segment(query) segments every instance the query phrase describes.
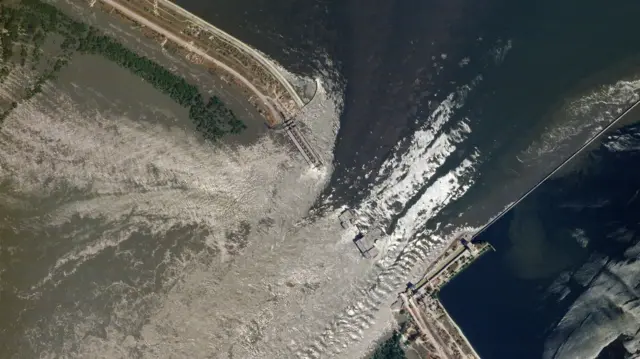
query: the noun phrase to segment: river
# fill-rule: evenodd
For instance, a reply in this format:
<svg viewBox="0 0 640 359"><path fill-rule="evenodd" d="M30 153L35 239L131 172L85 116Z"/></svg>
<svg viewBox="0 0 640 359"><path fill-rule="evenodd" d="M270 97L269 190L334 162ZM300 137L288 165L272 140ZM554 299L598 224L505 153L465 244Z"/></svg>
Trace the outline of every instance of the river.
<svg viewBox="0 0 640 359"><path fill-rule="evenodd" d="M238 358L359 357L395 326L389 305L408 281L415 280L458 230L480 228L640 96L640 45L635 36L640 3L630 0L561 2L373 0L365 3L353 0L227 0L211 1L179 0L178 4L258 49L295 75L319 78L323 90L300 118L302 128L331 164L320 170L311 170L280 140L265 135L252 144L235 149L200 143L156 93L144 103L128 91L105 96L93 78L46 88L47 114L31 103L18 106L15 115L3 124L0 142L3 254L2 279L14 309L1 311L6 330L19 339L9 347L17 357L89 357L96 355L137 358L231 356ZM364 261L353 246L354 230L342 231L336 217L343 206L355 208L360 229L383 228L387 234L377 245L382 253L375 261ZM563 242L561 248L547 247L538 256L554 254L552 272L587 255L574 244ZM524 232L541 226L524 212L519 216ZM529 260L523 273L534 276L542 271L539 261ZM457 312L452 311L465 330L478 322ZM495 254L489 255L467 272L480 273ZM117 82L134 81L121 72ZM127 108L145 108L141 117ZM550 324L534 322L526 331ZM69 90L82 97L67 98ZM108 105L93 108L94 100Z"/></svg>

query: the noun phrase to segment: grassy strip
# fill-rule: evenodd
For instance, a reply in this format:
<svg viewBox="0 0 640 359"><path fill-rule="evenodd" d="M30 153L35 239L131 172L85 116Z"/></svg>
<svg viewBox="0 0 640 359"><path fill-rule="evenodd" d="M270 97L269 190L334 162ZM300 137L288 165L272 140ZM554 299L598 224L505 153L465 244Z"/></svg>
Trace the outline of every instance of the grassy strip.
<svg viewBox="0 0 640 359"><path fill-rule="evenodd" d="M41 87L46 81L54 79L59 71L67 65L71 56L77 52L102 56L127 69L151 84L158 90L166 94L179 104L189 109L189 118L206 139L215 140L229 133L238 133L247 127L214 95L206 101L195 86L186 82L184 78L174 74L148 58L137 54L110 37L104 35L95 28L73 19L51 5L38 0L25 0L17 7L0 6L0 25L6 30L0 37L2 44L0 54L3 65L9 63L14 54L14 44L20 38L20 34L26 34L27 38L19 40L33 44L32 61L39 61L39 51L48 33L56 33L65 37L60 46L63 54L57 58L52 68L46 71L38 77L33 87L27 91L26 99L31 98L41 91ZM20 49L20 64L24 65L27 52L22 45ZM8 73L8 68L4 65L0 73L0 79ZM11 109L0 115L1 122Z"/></svg>

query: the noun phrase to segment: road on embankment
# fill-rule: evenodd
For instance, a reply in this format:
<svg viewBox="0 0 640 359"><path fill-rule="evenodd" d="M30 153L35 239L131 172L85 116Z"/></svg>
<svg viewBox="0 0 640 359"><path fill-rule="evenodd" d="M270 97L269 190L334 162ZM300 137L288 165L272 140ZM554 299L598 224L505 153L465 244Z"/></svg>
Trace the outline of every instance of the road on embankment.
<svg viewBox="0 0 640 359"><path fill-rule="evenodd" d="M276 66L271 61L258 51L237 39L231 35L216 27L168 0L156 0L158 5L168 7L194 22L200 27L203 27L209 30L215 35L229 43L235 47L240 49L249 54L264 67L282 84L293 99L300 108L304 107L304 103L289 81L285 78Z"/></svg>
<svg viewBox="0 0 640 359"><path fill-rule="evenodd" d="M265 95L250 81L241 74L221 61L214 58L201 49L169 30L156 23L123 4L115 0L99 0L112 7L126 17L135 22L146 27L170 40L178 45L199 56L204 60L226 71L237 79L260 99L271 113L274 120L282 123L286 120L282 116L273 106L271 102L271 98ZM320 158L294 124L293 126L287 125L286 131L290 138L305 160L311 165L315 167L323 166ZM292 96L296 102L302 104L302 101L292 88ZM234 39L233 45L244 46L246 49L251 50L248 46ZM268 63L258 52L254 52L256 56L253 56L254 59L263 59ZM182 10L181 14L186 16L196 17ZM228 40L234 38L223 32ZM291 85L283 78L283 84ZM277 69L273 66L274 72L279 74ZM208 29L213 27L207 24ZM202 26L207 23L199 25Z"/></svg>
<svg viewBox="0 0 640 359"><path fill-rule="evenodd" d="M570 156L562 162L552 171L548 174L535 185L515 201L505 208L493 218L490 222L486 224L475 233L472 238L473 239L477 237L506 214L508 212L532 193L545 182L563 168L576 157L589 147L628 115L634 111L634 110L640 112L640 100L637 100L605 127L598 132Z"/></svg>
<svg viewBox="0 0 640 359"><path fill-rule="evenodd" d="M241 82L262 101L271 113L274 119L282 121L280 114L275 110L268 97L263 94L247 79L241 74L229 66L207 54L206 52L194 46L174 33L153 22L122 4L114 0L99 0L112 7L135 22L145 26L172 41L184 48L196 54L216 66L224 70L233 76Z"/></svg>

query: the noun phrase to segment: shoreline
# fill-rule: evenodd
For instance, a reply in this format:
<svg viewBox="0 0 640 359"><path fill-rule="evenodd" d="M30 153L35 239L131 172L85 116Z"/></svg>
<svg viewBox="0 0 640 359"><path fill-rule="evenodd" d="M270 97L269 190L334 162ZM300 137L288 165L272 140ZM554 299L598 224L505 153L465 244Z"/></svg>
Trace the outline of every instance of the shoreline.
<svg viewBox="0 0 640 359"><path fill-rule="evenodd" d="M417 286L411 283L407 283L407 289L398 295L401 300L392 305L407 318L407 323L402 330L404 350L412 349L421 355L435 355L440 358L445 359L449 358L480 359L479 355L461 329L449 314L438 297L439 290L491 249L495 251L492 245L487 242L473 242L468 240L469 234L464 233L450 244L442 255L437 258L429 267Z"/></svg>
<svg viewBox="0 0 640 359"><path fill-rule="evenodd" d="M91 0L87 7L92 8L99 7L103 12L123 18L141 27L143 35L160 43L163 48L169 46L176 48L176 52L188 61L208 67L212 74L219 74L225 81L233 83L244 91L256 108L262 113L270 127L277 125L295 117L305 105L295 88L283 75L272 61L253 48L175 4L165 0L152 3L146 0L133 0L125 2L117 0ZM309 82L306 86L313 85Z"/></svg>
<svg viewBox="0 0 640 359"><path fill-rule="evenodd" d="M271 70L271 72L287 89L296 103L301 108L306 105L288 80L282 75L280 71L270 58L258 50L243 42L226 32L176 4L168 0L156 0L156 3L161 2L199 23L201 26L205 26L221 38L253 55L255 59L267 68Z"/></svg>

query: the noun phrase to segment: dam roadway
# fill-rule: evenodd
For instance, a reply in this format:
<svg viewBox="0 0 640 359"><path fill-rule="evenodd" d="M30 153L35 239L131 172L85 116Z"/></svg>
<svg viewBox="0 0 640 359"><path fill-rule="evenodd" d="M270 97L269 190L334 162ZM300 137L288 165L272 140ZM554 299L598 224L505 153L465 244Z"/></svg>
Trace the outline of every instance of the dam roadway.
<svg viewBox="0 0 640 359"><path fill-rule="evenodd" d="M295 90L288 81L284 77L273 63L265 57L259 52L220 29L212 25L175 4L166 0L155 0L154 3L158 6L165 6L172 9L186 18L190 20L195 24L201 27L209 30L213 33L234 46L250 54L257 61L270 71L280 82L284 86L298 106L301 108L305 105L303 101Z"/></svg>
<svg viewBox="0 0 640 359"><path fill-rule="evenodd" d="M272 62L257 51L228 34L172 3L164 0L131 0L127 1L113 0L92 0L89 5L93 6L97 1L113 9L129 20L145 27L161 37L187 51L187 55L196 55L201 61L213 66L214 69L223 71L234 78L236 82L258 100L256 105L266 110L265 118L270 126L284 125L285 132L305 160L312 166L321 167L323 162L293 121L305 104L300 96L289 82Z"/></svg>

